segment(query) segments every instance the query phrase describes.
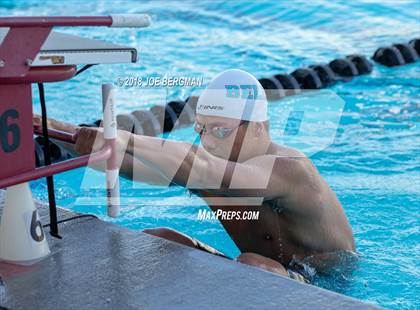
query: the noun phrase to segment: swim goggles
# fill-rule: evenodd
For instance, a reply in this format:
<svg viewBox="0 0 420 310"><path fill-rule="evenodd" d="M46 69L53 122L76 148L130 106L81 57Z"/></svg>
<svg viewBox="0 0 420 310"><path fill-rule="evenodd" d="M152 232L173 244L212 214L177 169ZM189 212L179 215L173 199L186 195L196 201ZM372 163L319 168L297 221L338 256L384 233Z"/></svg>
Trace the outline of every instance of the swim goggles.
<svg viewBox="0 0 420 310"><path fill-rule="evenodd" d="M248 121L244 121L242 120L239 124L239 125L233 128L228 128L217 126L207 126L206 124L202 125L196 122L194 125L194 130L202 136L204 133L208 133L215 137L219 139L225 139L231 135L235 130L244 124L248 124Z"/></svg>

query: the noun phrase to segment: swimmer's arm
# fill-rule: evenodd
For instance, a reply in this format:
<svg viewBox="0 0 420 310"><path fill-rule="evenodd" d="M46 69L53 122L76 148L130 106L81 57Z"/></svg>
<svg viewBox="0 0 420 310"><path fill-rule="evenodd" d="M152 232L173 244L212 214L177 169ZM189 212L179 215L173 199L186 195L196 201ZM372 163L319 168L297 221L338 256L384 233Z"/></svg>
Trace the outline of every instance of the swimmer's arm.
<svg viewBox="0 0 420 310"><path fill-rule="evenodd" d="M127 147L128 139L124 139L120 137L128 137L131 133L119 130L118 136L117 155L117 164L119 164L120 176L121 176L130 180L138 181L156 185L169 185L170 181L162 175L139 160L126 152L124 151ZM76 143L73 147L75 152L80 155L85 154L89 154L102 148L104 144L103 132L103 128L96 128L82 127L78 129L78 137ZM99 162L88 165L95 170L105 171L106 162Z"/></svg>
<svg viewBox="0 0 420 310"><path fill-rule="evenodd" d="M127 154L144 165L138 165L139 180L144 180L142 174L142 167L147 167L151 173L161 177L166 184L172 183L192 189L202 189L220 196L239 197L263 197L269 199L285 196L301 181L299 188L305 180L301 178L303 168L298 164L299 160L284 158L280 160L278 156L270 155L259 156L243 163L230 162L212 155L201 148L189 143L132 134L128 132L119 130L117 147L119 156ZM102 134L98 135L100 143L95 142L96 135L102 131L96 128L80 128L76 149L80 152L89 153L85 146L92 148L93 143L96 151L104 144ZM122 166L122 173L129 176L129 171L125 171L132 165L128 164ZM223 182L224 188L220 186Z"/></svg>
<svg viewBox="0 0 420 310"><path fill-rule="evenodd" d="M271 155L260 156L243 163L235 163L214 156L202 149L188 143L136 135L125 132L119 132L119 139L130 139L127 149L128 153L159 172L168 179L177 184L193 189L204 189L209 192L224 196L238 197L249 196L254 197L258 196L267 199L282 196L288 192L296 173L291 177L291 171L296 169L290 165L296 165L292 159L289 166L286 161L277 162L277 156ZM220 188L217 184L224 185L226 189Z"/></svg>
<svg viewBox="0 0 420 310"><path fill-rule="evenodd" d="M122 162L120 157L117 161L122 163L119 167L119 175L124 178L129 180L148 183L148 184L155 185L168 186L170 183L170 181L137 159L132 157L129 153L125 153ZM106 163L102 161L103 162L90 163L89 167L98 171L104 172L106 168ZM81 155L74 150L74 145L66 143L66 147L70 148L76 155L74 156ZM57 143L57 141L54 142Z"/></svg>
<svg viewBox="0 0 420 310"><path fill-rule="evenodd" d="M171 182L165 177L161 175L154 170L147 166L139 160L135 158L129 154L125 153L123 161L120 168L120 176L121 176L129 180L148 183L148 184L166 186L170 185Z"/></svg>
<svg viewBox="0 0 420 310"><path fill-rule="evenodd" d="M183 186L187 183L189 174L194 158L192 154L197 147L189 143L146 136L136 135L123 131L118 130L118 146L119 152L124 151L155 171L161 176L166 179L169 183Z"/></svg>
<svg viewBox="0 0 420 310"><path fill-rule="evenodd" d="M72 124L60 121L51 118L47 118L47 125L49 129L53 129L61 131L72 134L74 134L78 131L80 127ZM51 139L53 142L67 150L74 158L78 155L74 149L74 145L70 143L63 142L55 139ZM42 126L42 120L40 115L34 114L33 117L33 124L35 125Z"/></svg>
<svg viewBox="0 0 420 310"><path fill-rule="evenodd" d="M237 163L221 159L216 157L209 160L205 160L206 169L207 173L205 178L213 182L221 179L220 174L216 171L224 171L221 183L222 187L218 189L208 189L207 191L220 196L233 197L262 197L266 200L287 196L291 189L292 179L289 175L291 167L280 163L277 156L271 155L258 156L252 159L242 163Z"/></svg>
<svg viewBox="0 0 420 310"><path fill-rule="evenodd" d="M117 162L121 162L120 171L120 176L121 176L127 179L157 185L167 185L171 182L160 175L154 170L148 167L137 159L126 153L125 152L124 157L117 160ZM80 134L81 138L77 143L78 151L76 151L74 144L64 142L52 139L54 142L62 147L75 157L84 154L90 154L93 149L100 149L102 145L95 147L93 145L96 138L96 132L101 132L101 128L91 128L85 130ZM48 128L74 134L80 131L82 127L48 118ZM97 162L99 163L89 164L89 167L101 171L105 171L105 162ZM33 122L36 126L41 124L41 116L34 114L33 118ZM95 133L94 135L86 134L86 131ZM100 145L102 141L98 141Z"/></svg>
<svg viewBox="0 0 420 310"><path fill-rule="evenodd" d="M226 197L233 198L232 202L238 204L250 203L259 205L262 201L282 198L287 199L293 192L293 197L303 197L312 191L310 177L307 170L308 159L298 154L287 157L281 157L273 155L265 155L256 157L243 163L231 162L212 155L200 147L183 142L136 135L125 132L119 132L118 136L119 140L129 139L127 152L131 155L157 171L173 183L194 190L209 203L219 203L218 197ZM297 212L303 215L313 215L315 210L311 208L312 203L304 204L286 203L284 208L292 212Z"/></svg>

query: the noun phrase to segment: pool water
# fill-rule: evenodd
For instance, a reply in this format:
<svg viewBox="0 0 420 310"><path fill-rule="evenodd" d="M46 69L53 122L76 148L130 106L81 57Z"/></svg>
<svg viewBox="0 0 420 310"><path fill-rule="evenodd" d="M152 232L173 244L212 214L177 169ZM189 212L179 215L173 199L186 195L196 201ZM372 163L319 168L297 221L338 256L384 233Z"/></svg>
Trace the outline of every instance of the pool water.
<svg viewBox="0 0 420 310"><path fill-rule="evenodd" d="M174 76L203 76L205 83L219 72L229 68L240 68L262 77L317 63L326 62L348 54L359 53L369 56L380 46L408 40L420 36L420 9L418 1L275 1L200 2L192 1L145 2L107 1L2 1L0 15L79 15L117 13L149 13L154 20L151 29L135 30L94 28L61 29L66 32L135 46L140 51L140 64L95 66L74 80L45 86L50 117L77 123L93 121L100 117L100 83L115 82L117 77L161 75ZM303 147L340 199L353 228L358 254L357 268L351 272L336 270L329 276L316 276L315 284L383 307L395 309L414 309L419 307L420 258L419 231L420 173L419 162L420 69L418 63L395 68L386 68L375 64L373 73L330 88L342 99L343 105L337 129L328 146L314 151L307 146ZM151 227L168 226L193 236L231 256L238 255L238 250L218 222L197 220L197 210L205 207L200 199L189 196L185 189L178 187L165 188L136 183L122 180L122 195L125 206L120 217L114 221L106 217L104 199L95 199L103 190L80 188L85 171L93 185L102 184L104 175L91 170L79 169L55 176L58 203L73 210L98 214L105 220L137 230ZM149 89L132 88L124 90L118 102L119 112L126 112L166 102L173 98L184 98L192 92L192 88ZM269 104L273 141L282 142L280 116L285 106L300 101L298 97ZM31 183L36 198L46 199L45 182L41 180ZM192 128L186 128L174 132L175 138L188 141L192 139ZM316 145L323 136L321 131L309 144ZM322 121L325 117L325 110L321 109L316 116ZM35 111L40 112L39 105L35 105ZM286 142L293 146L293 139Z"/></svg>

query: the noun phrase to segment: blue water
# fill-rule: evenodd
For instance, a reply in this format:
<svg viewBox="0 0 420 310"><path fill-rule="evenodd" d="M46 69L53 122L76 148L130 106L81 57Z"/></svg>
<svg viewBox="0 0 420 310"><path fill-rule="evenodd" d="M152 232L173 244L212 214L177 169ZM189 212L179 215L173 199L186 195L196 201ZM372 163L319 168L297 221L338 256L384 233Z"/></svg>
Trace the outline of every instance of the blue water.
<svg viewBox="0 0 420 310"><path fill-rule="evenodd" d="M135 46L140 52L140 64L95 66L74 80L46 86L50 117L77 123L93 121L100 117L100 83L113 82L119 76L178 75L203 76L206 82L217 73L228 68L241 68L261 77L280 72L289 72L296 68L315 63L324 62L352 53L371 55L377 47L411 39L420 36L420 5L418 1L275 1L200 2L170 1L166 2L84 1L28 1L17 2L1 0L0 15L77 15L145 12L153 16L153 26L146 30L130 30L95 28L61 29L66 32ZM371 75L356 78L351 82L336 85L331 89L341 97L345 105L333 143L320 152L309 152L312 160L337 194L353 227L359 259L356 268L352 273L339 270L329 277L316 276L317 285L391 309L414 309L420 306L418 299L420 278L419 212L420 184L419 154L420 70L418 63L397 68L376 66ZM196 220L197 209L204 207L201 201L189 196L185 190L177 187L167 188L138 184L133 191L132 183L122 180L122 195L126 204L120 218L112 221L133 229L143 229L147 227L168 226L193 236L232 256L237 255L238 250L218 222L200 222ZM80 188L85 168L55 176L59 204L77 211L97 213L105 219L103 202L91 203L100 191L87 191ZM185 97L191 93L192 88L149 90L137 88L125 90L119 101L119 111L124 112L165 102L172 98ZM270 106L273 140L280 142L278 117L283 106L272 102ZM44 181L32 182L36 198L46 199ZM175 132L177 139L191 140L191 127ZM102 184L103 176L99 173L89 171L94 184ZM85 202L76 200L77 196L90 197ZM326 116L322 109L317 116L321 120Z"/></svg>

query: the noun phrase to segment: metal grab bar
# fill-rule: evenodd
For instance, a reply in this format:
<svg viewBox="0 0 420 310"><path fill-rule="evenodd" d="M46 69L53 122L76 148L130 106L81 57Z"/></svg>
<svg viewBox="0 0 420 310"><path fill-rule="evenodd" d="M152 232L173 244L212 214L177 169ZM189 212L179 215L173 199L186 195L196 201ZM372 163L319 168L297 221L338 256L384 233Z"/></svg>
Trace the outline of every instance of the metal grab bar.
<svg viewBox="0 0 420 310"><path fill-rule="evenodd" d="M73 134L58 130L52 129L48 129L48 133L49 137L60 141L74 144L76 142L78 134L76 133ZM41 136L43 135L42 128L42 126L38 125L34 125L34 133Z"/></svg>
<svg viewBox="0 0 420 310"><path fill-rule="evenodd" d="M22 17L4 17L0 18L0 27L44 27L67 26L96 26L119 27L147 27L150 25L151 21L150 17L145 14L113 14L109 16L60 16L46 17L42 16Z"/></svg>
<svg viewBox="0 0 420 310"><path fill-rule="evenodd" d="M111 146L105 144L105 147L99 151L88 155L84 155L76 158L71 159L39 168L0 180L0 188L5 188L14 185L44 177L51 176L55 174L85 166L89 164L107 160L111 157L112 153Z"/></svg>

